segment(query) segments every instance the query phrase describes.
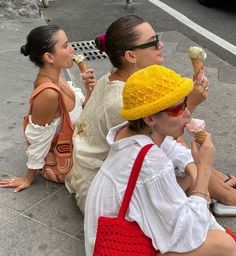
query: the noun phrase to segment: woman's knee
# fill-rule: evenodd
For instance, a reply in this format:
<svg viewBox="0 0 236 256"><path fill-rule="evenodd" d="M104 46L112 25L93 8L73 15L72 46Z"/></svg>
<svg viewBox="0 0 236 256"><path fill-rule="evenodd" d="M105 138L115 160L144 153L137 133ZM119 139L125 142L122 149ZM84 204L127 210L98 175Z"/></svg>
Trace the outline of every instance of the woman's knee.
<svg viewBox="0 0 236 256"><path fill-rule="evenodd" d="M210 231L208 237L210 239L206 239L210 242L210 247L217 253L212 255L227 256L236 256L236 243L232 237L226 233L221 231Z"/></svg>

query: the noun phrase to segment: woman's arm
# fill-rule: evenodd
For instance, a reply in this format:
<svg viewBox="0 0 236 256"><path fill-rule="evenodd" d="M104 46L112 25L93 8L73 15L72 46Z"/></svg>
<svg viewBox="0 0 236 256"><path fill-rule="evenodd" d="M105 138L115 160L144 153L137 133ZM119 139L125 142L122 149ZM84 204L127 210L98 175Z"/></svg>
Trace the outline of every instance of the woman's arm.
<svg viewBox="0 0 236 256"><path fill-rule="evenodd" d="M22 177L14 177L10 179L4 179L0 181L0 187L9 188L15 188L13 192L18 192L31 186L38 170L44 166L44 160L50 148L52 141L57 129L58 122L54 123L53 121L57 115L58 109L58 94L55 90L51 89L44 89L35 99L33 103L32 115L31 115L29 124L27 126L25 131L25 135L30 144L27 150L28 162L27 161L28 170L26 176Z"/></svg>

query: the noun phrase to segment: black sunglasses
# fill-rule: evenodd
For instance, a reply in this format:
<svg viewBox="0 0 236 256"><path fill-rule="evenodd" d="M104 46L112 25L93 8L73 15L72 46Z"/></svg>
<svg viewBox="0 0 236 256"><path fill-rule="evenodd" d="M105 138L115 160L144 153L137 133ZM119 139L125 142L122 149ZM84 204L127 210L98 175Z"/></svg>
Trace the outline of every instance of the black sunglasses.
<svg viewBox="0 0 236 256"><path fill-rule="evenodd" d="M157 34L156 34L153 41L149 42L139 45L129 48L128 50L133 50L138 48L139 49L143 49L155 46L157 48L159 47L159 43L160 43L159 39L159 35Z"/></svg>

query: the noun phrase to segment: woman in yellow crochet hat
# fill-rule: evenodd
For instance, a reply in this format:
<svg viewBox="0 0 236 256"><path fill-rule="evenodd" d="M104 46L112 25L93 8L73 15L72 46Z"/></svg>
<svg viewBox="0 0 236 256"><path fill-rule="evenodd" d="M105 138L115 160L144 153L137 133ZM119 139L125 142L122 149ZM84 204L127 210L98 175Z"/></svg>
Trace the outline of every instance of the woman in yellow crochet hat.
<svg viewBox="0 0 236 256"><path fill-rule="evenodd" d="M193 89L193 83L191 79L185 78L171 70L157 65L153 65L136 72L128 78L123 91L123 106L121 110L121 116L128 121L110 130L107 139L111 146L110 151L100 170L94 178L89 190L85 207L90 206L90 211L85 211L85 242L87 255L92 255L96 236L97 223L99 216L113 217L118 215L121 204L135 159L140 151L145 145L153 144L145 156L126 215L126 219L136 222L147 237L151 238L153 247L158 250L160 255L173 256L181 255L190 256L236 256L236 242L215 221L208 209L209 194L208 187L215 152L210 133L199 150L196 143L192 142L192 151L197 167L198 174L192 193L188 198L176 181L174 165L172 161L162 149L161 146L166 136L178 137L183 133L185 125L188 121L190 113L186 108L186 98Z"/></svg>

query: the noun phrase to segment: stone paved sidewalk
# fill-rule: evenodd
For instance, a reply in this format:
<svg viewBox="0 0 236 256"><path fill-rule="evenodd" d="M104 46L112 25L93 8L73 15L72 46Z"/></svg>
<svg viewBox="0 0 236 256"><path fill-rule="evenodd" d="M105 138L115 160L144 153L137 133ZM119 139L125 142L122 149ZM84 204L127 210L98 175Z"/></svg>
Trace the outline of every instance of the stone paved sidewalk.
<svg viewBox="0 0 236 256"><path fill-rule="evenodd" d="M19 193L13 193L12 189L0 189L0 256L14 255L21 256L39 256L43 255L58 256L85 256L83 241L83 218L72 195L67 192L64 186L49 182L38 176L34 185L28 189ZM24 175L26 171L25 145L22 130L22 118L28 109L28 101L32 88L36 70L27 59L19 53L20 46L25 43L25 37L31 29L46 22L42 19L28 19L6 20L2 19L0 27L0 72L1 76L0 91L0 128L1 132L0 137L1 141L0 148L0 178L11 177L15 175ZM235 156L234 150L236 138L236 103L234 99L236 87L236 69L207 50L206 73L210 79L209 100L197 109L195 115L205 119L209 131L213 133L217 152L216 157L216 166L223 169L232 174L236 175ZM188 76L192 76L192 69L189 61L186 56L186 50L195 43L176 31L165 31L160 34L165 44L165 62L166 66L173 68L182 74ZM110 65L107 60L88 62L88 65L94 68L98 78L110 69ZM79 73L76 66L69 72L73 79L80 87ZM219 219L222 224L236 228L236 224L233 218Z"/></svg>

